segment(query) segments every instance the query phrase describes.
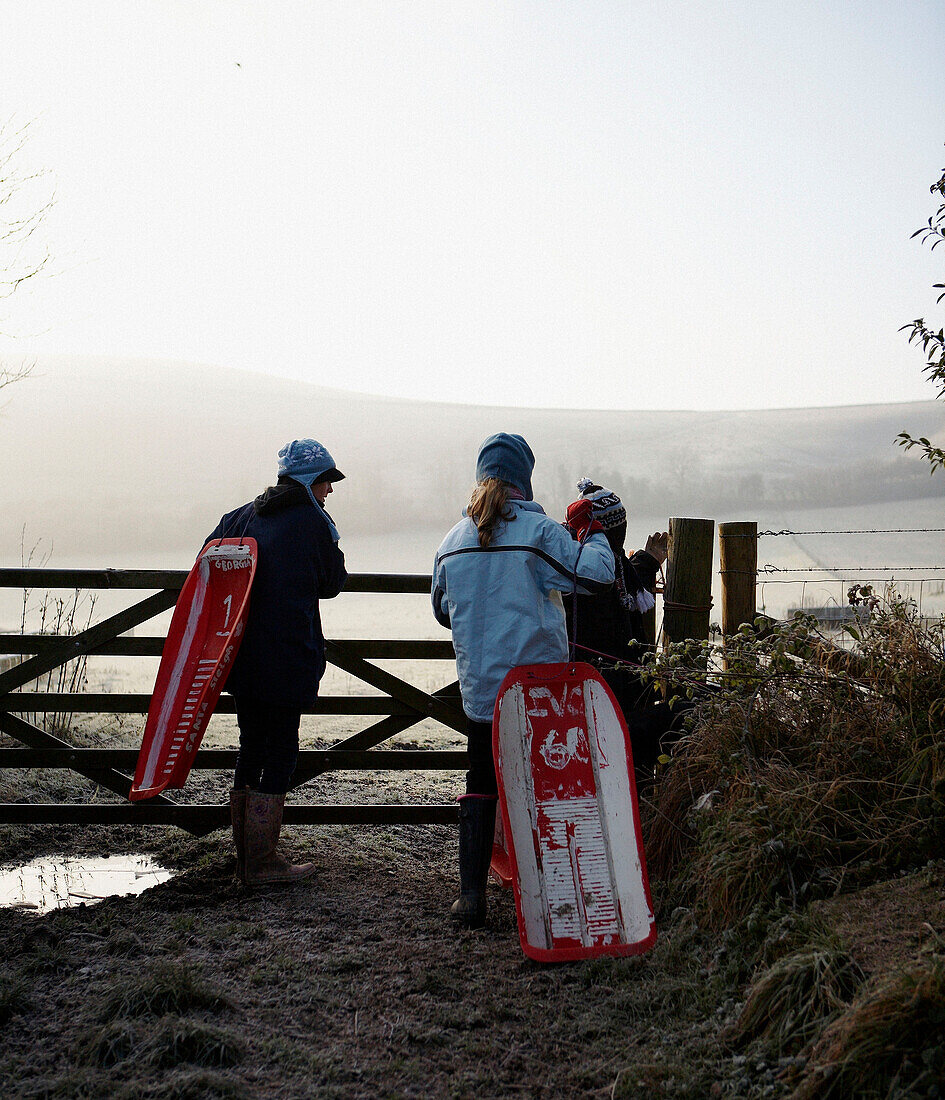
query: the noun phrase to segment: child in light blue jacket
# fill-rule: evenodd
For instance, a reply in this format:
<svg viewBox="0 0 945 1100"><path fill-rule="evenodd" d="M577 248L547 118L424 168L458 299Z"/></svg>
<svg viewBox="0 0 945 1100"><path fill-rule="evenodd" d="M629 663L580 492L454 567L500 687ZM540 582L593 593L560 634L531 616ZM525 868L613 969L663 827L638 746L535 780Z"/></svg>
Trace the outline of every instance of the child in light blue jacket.
<svg viewBox="0 0 945 1100"><path fill-rule="evenodd" d="M451 909L452 918L464 927L481 927L485 918L485 891L495 823L497 787L492 750L492 716L499 687L510 668L528 664L566 662L570 655L562 592L594 593L606 590L614 581L614 554L600 524L592 518L589 501L576 501L568 510L568 522L577 539L563 525L549 518L532 498L531 476L536 459L526 441L520 435L497 433L480 446L476 470L477 485L463 518L447 535L436 554L431 599L436 620L452 630L467 730L470 765L460 806L460 865L461 895Z"/></svg>

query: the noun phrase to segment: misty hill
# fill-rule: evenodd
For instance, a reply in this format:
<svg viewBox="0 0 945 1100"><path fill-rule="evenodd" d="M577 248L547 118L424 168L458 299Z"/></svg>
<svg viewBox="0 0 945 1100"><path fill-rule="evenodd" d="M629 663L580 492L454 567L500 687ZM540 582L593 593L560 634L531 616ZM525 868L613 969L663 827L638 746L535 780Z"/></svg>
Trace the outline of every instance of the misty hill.
<svg viewBox="0 0 945 1100"><path fill-rule="evenodd" d="M900 429L945 443L945 404L935 401L835 408L736 412L579 411L462 406L367 396L241 371L155 362L49 357L38 360L33 377L7 390L0 420L3 526L0 554L7 565L19 560L22 526L28 544L40 537L56 544L56 564L66 564L66 555L110 548L109 563L119 564L122 550L192 551L221 515L274 481L278 447L294 437L315 436L327 445L348 477L328 505L344 534L368 534L419 526L445 529L456 519L472 485L476 448L485 436L497 430L521 432L536 453L535 494L551 514L561 515L579 477L586 474L617 490L634 513L647 516L704 515L722 520L752 518L760 508L837 506L942 496L942 479L930 480L927 466L893 446Z"/></svg>

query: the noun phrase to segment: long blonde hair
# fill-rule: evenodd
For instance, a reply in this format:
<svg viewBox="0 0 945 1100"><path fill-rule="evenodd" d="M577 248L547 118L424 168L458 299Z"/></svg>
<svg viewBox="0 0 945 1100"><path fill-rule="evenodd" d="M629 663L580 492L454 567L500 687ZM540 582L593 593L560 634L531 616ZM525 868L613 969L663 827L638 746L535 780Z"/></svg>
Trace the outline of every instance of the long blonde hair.
<svg viewBox="0 0 945 1100"><path fill-rule="evenodd" d="M509 485L498 478L488 477L479 482L473 491L466 511L467 515L477 525L479 543L482 548L487 548L492 542L496 525L501 521L509 522L515 519L514 511L508 507L509 497Z"/></svg>

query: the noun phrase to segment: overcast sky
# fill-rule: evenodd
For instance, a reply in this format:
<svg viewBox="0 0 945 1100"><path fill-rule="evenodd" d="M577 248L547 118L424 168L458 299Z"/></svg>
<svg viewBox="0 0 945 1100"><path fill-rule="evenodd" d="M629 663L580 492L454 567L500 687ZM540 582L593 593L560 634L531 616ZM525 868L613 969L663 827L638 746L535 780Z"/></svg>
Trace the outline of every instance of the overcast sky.
<svg viewBox="0 0 945 1100"><path fill-rule="evenodd" d="M932 283L944 281L940 258L909 238L935 208L928 190L945 164L945 7L940 0L572 0L430 0L255 2L228 0L0 0L0 117L34 123L19 168L45 171L57 201L41 232L53 255L52 277L34 280L0 305L0 353L6 359L46 351L214 363L361 391L461 402L615 408L755 408L901 401L934 396L898 327L917 316L937 317Z"/></svg>

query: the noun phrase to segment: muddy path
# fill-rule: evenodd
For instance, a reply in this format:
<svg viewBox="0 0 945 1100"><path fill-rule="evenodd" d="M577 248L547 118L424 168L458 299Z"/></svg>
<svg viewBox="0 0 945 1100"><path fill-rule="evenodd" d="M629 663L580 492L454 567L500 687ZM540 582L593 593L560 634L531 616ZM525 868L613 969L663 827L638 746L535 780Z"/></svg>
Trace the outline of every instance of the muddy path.
<svg viewBox="0 0 945 1100"><path fill-rule="evenodd" d="M519 948L512 895L490 886L490 914L486 930L456 934L445 915L454 888L455 838L445 826L404 828L293 830L290 847L318 864L316 882L252 892L236 885L225 837L218 833L193 846L196 865L142 894L39 916L0 910L3 1045L0 1066L4 1097L341 1097L642 1096L644 1062L660 1077L676 1043L659 1022L672 1002L680 1009L687 986L700 980L689 964L675 975L675 992L661 982L660 1003L655 1005L653 958L547 967L526 960ZM677 1027L685 1022L697 1044L707 1022L698 1014L672 1012Z"/></svg>
<svg viewBox="0 0 945 1100"><path fill-rule="evenodd" d="M0 1096L6 1099L225 1100L229 1098L518 1097L681 1098L787 1096L798 1057L778 1057L757 1045L735 1050L724 1041L766 948L804 935L804 912L776 911L736 931L712 932L673 899L673 882L652 882L659 937L646 957L547 966L530 961L520 952L512 894L490 885L487 927L478 932L456 932L446 916L456 889L456 831L445 826L297 827L283 831L288 854L316 863L316 878L289 888L245 889L235 881L231 840L222 830L198 839L164 828L37 827L0 829L0 859L25 861L36 855L146 853L175 871L174 877L137 895L41 914L0 907ZM883 912L884 954L907 960L919 946L916 929L944 935L945 864L931 877L920 872L829 905L820 913L853 946ZM461 787L458 773L375 772L323 775L290 796L292 802L448 802ZM103 796L89 784L59 772L33 771L24 787L0 777L0 796L12 801L84 801ZM229 775L195 771L181 797L198 802L226 802ZM392 742L392 747L454 747L422 724ZM323 748L336 732L306 731L303 744ZM227 743L223 723L208 743Z"/></svg>
<svg viewBox="0 0 945 1100"><path fill-rule="evenodd" d="M222 831L194 839L175 829L38 827L0 830L0 859L25 861L37 855L148 853L177 874L142 894L41 914L0 908L0 1093L5 1097L213 1098L220 1097L547 1097L652 1095L661 1080L711 1086L701 1049L720 1023L702 989L700 953L680 953L668 935L646 959L545 966L527 960L520 949L512 894L491 885L487 928L458 934L446 916L457 881L456 830L440 826L287 828L283 835L289 853L317 864L315 882L251 892L236 883L230 837ZM292 803L450 802L462 787L459 773L339 773L320 776L289 796ZM84 801L101 796L88 782L61 772L32 772L25 788L0 791L12 801ZM225 773L193 772L180 799L225 804L230 780ZM458 748L459 740L423 722L390 743L395 748ZM339 720L303 730L303 747L327 747L342 731ZM111 743L134 743L139 731L132 724L117 733L110 724L100 732ZM225 717L208 732L207 744L228 744L234 733Z"/></svg>
<svg viewBox="0 0 945 1100"><path fill-rule="evenodd" d="M727 1047L723 1036L743 1004L760 943L702 929L690 909L673 908L669 884L653 883L660 939L646 957L545 966L526 959L519 948L512 895L492 885L486 929L457 934L445 915L455 889L456 835L447 827L402 826L382 828L327 827L287 829L289 854L316 862L316 878L293 887L250 891L236 884L229 838L220 831L197 841L168 837L153 847L182 868L173 878L138 895L38 915L0 908L0 1093L5 1097L212 1100L216 1098L521 1097L683 1097L785 1097L801 1059ZM921 872L844 900L833 922L853 944L863 938L863 919L853 902L876 914L887 904L904 959L916 951L915 934L931 916L940 930L944 878ZM786 913L759 933L771 942L803 932L804 913ZM94 848L94 836L75 836L79 847Z"/></svg>

